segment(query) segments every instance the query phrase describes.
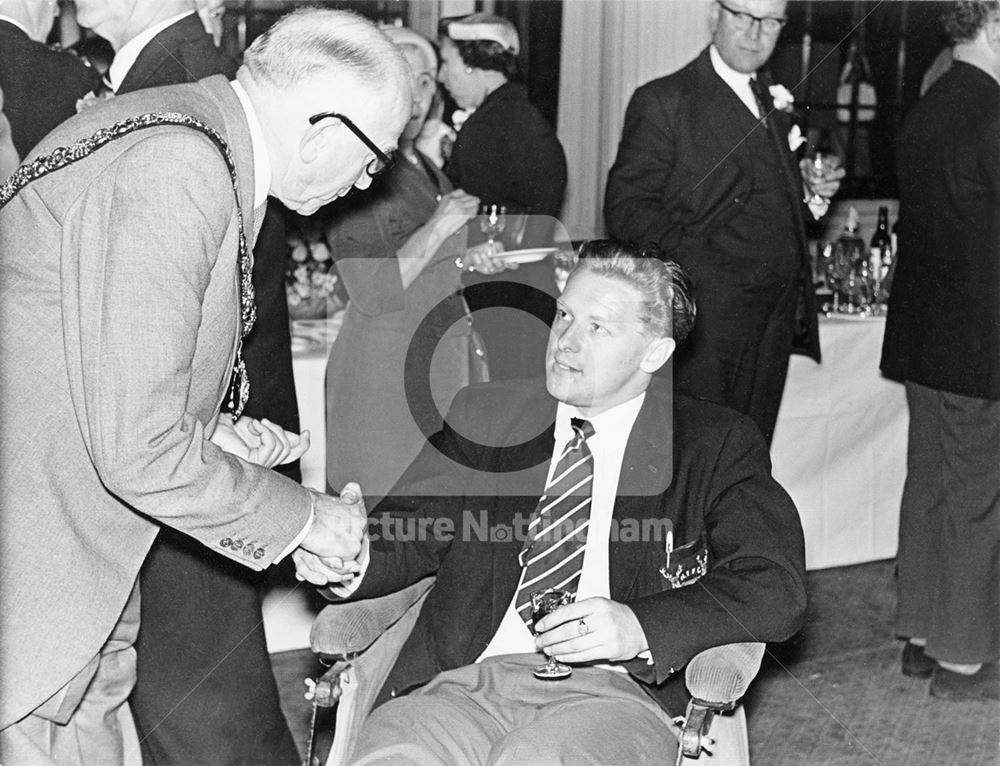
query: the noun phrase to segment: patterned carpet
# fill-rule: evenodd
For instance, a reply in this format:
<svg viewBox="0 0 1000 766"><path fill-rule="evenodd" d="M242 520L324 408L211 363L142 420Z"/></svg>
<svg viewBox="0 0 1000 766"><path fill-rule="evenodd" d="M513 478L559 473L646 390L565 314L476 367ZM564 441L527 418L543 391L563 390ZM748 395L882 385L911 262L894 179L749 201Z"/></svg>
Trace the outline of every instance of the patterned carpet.
<svg viewBox="0 0 1000 766"><path fill-rule="evenodd" d="M928 696L928 681L907 678L898 671L901 645L893 639L891 626L895 604L892 560L808 573L810 607L806 626L793 640L770 648L761 671L745 701L749 719L751 758L761 766L994 766L1000 763L1000 705L986 702L949 703ZM308 651L272 655L286 715L303 751L312 710L302 697L304 677L316 674L319 666ZM329 745L331 715L321 715L319 749L324 755Z"/></svg>

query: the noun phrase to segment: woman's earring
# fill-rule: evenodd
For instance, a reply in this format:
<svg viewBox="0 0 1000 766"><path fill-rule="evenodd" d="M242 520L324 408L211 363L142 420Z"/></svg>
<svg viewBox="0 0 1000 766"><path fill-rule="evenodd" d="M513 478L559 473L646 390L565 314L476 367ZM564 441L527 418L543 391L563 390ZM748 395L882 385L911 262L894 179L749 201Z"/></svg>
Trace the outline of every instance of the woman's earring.
<svg viewBox="0 0 1000 766"><path fill-rule="evenodd" d="M473 72L473 68L468 66L465 68L465 72L466 74L470 74Z"/></svg>

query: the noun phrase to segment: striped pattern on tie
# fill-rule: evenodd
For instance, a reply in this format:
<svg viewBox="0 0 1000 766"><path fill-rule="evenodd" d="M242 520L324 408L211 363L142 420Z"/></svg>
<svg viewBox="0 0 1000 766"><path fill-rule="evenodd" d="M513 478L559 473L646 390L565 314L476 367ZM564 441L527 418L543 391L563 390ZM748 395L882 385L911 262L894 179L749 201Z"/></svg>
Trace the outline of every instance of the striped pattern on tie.
<svg viewBox="0 0 1000 766"><path fill-rule="evenodd" d="M593 457L585 440L595 433L590 421L574 418L570 421L575 434L562 455L529 524L526 544L520 555L522 571L515 602L518 613L526 623L531 624L531 593L555 587L575 593L579 583L590 517L593 474Z"/></svg>

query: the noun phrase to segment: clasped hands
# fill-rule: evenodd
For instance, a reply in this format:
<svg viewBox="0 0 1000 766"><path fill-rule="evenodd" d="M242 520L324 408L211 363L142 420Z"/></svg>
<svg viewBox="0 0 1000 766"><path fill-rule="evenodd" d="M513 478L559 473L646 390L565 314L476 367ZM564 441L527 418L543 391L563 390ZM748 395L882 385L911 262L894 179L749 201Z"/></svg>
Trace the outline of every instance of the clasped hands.
<svg viewBox="0 0 1000 766"><path fill-rule="evenodd" d="M319 586L350 581L360 570L359 558L365 549L364 544L367 518L360 486L350 482L344 488L339 498L320 493L314 493L312 524L297 549L292 554L298 578ZM302 456L310 447L310 435L307 430L298 435L266 419L257 420L243 415L235 422L228 413L221 413L210 441L225 451L249 462L269 468L294 461Z"/></svg>
<svg viewBox="0 0 1000 766"><path fill-rule="evenodd" d="M578 663L601 661L625 661L633 659L649 647L643 630L633 611L627 605L602 597L594 597L580 600L561 607L540 620L536 626L538 633L535 639L536 648L561 662Z"/></svg>
<svg viewBox="0 0 1000 766"><path fill-rule="evenodd" d="M361 571L362 563L367 554L367 517L362 493L358 484L350 481L342 490L339 497L318 493L314 493L313 521L305 537L292 555L296 568L296 578L318 586L350 582Z"/></svg>
<svg viewBox="0 0 1000 766"><path fill-rule="evenodd" d="M230 413L220 413L210 441L221 449L246 461L269 468L299 459L310 448L310 431L304 431L300 434L289 431L266 419L255 419L244 415L234 422Z"/></svg>

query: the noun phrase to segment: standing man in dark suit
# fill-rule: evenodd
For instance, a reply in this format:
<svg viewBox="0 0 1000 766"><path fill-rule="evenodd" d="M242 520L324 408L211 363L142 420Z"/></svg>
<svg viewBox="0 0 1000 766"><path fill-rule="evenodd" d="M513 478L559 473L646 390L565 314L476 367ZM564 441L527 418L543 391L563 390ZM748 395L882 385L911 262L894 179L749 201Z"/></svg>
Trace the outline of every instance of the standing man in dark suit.
<svg viewBox="0 0 1000 766"><path fill-rule="evenodd" d="M775 105L778 91L762 68L772 54L785 20L785 0L730 0L714 3L711 12L712 43L693 61L676 73L641 86L629 102L617 157L608 177L604 210L610 235L635 242L655 242L687 269L693 280L700 319L689 344L677 354L674 372L679 389L731 407L751 416L769 442L773 433L793 344L818 360L819 348L811 271L803 222L803 179L790 147L792 121ZM836 191L842 170L812 191L828 198Z"/></svg>
<svg viewBox="0 0 1000 766"><path fill-rule="evenodd" d="M903 653L903 674L931 678L930 693L943 699L1000 699L997 659L1000 654L1000 2L954 2L944 17L945 29L953 45L954 65L929 89L903 123L898 146L900 192L899 259L890 299L881 363L885 376L905 383L910 417L906 477L900 511L897 635L908 640Z"/></svg>
<svg viewBox="0 0 1000 766"><path fill-rule="evenodd" d="M798 629L805 607L803 538L795 507L771 476L766 446L751 420L721 406L673 396L669 384L652 376L689 331L693 315L685 277L676 264L624 243L601 241L583 245L580 261L560 298L547 350L544 381L503 381L469 387L457 396L446 423L374 513L360 581L332 592L362 598L392 592L434 573L438 577L379 699L422 688L377 708L361 732L359 763L640 763L653 751L665 763L677 743L667 727L669 716L683 711L686 699L680 668L703 649L732 642L782 640ZM577 599L541 620L532 638L530 592L550 586L570 590ZM554 683L534 679L531 669L545 660L539 651L576 665L571 676Z"/></svg>
<svg viewBox="0 0 1000 766"><path fill-rule="evenodd" d="M300 759L282 710L268 655L262 621L261 596L264 575L206 554L194 540L169 528L162 528L142 568L142 627L137 640L138 678L131 700L146 764L203 763L296 765ZM108 39L117 51L107 75L116 94L198 80L217 73L233 80L238 66L215 46L191 0L139 0L127 6L107 0L78 0L78 21ZM279 203L271 199L255 246L253 280L258 309L257 322L244 347L247 371L255 383L245 413L253 418L266 418L293 432L299 432L284 285L284 220ZM299 480L297 464L275 468Z"/></svg>
<svg viewBox="0 0 1000 766"><path fill-rule="evenodd" d="M100 79L98 73L73 54L47 47L46 43L59 7L56 0L6 0L0 7L0 88L4 93L4 111L10 123L13 142L21 158L25 158L29 152L45 135L62 122L75 114L77 101L98 86Z"/></svg>

